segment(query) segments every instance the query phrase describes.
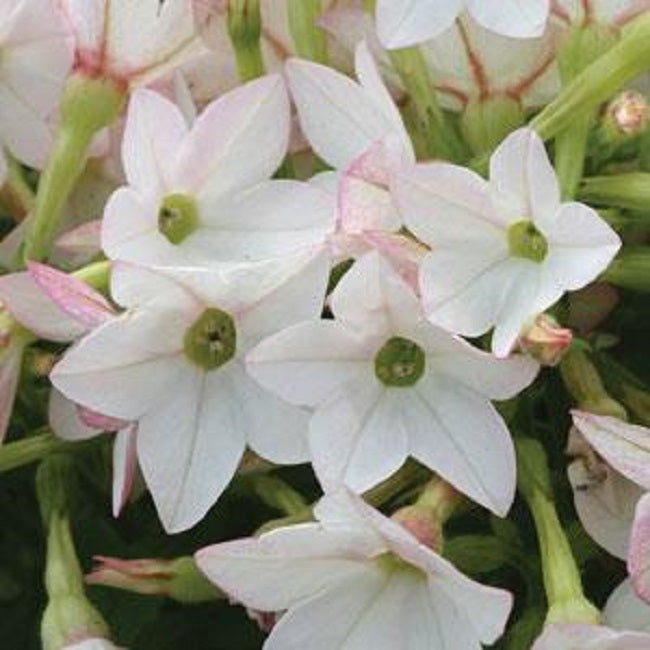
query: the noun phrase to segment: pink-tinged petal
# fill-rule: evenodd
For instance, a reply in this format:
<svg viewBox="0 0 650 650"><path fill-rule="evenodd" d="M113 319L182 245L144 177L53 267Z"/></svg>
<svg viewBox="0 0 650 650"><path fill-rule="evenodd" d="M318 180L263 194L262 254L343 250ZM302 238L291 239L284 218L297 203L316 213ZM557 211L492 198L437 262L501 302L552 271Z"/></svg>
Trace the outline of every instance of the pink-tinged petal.
<svg viewBox="0 0 650 650"><path fill-rule="evenodd" d="M267 180L280 165L288 147L290 122L290 108L286 87L280 75L269 75L248 83L222 96L207 107L195 122L189 134L178 152L177 183L183 183L185 191L196 196L200 205L214 203L234 192L240 191ZM214 133L220 134L215 144Z"/></svg>
<svg viewBox="0 0 650 650"><path fill-rule="evenodd" d="M90 439L102 433L105 430L101 428L95 428L88 425L81 419L77 405L64 396L61 392L53 388L50 393L50 397L48 407L48 417L49 425L57 436L65 440L76 441Z"/></svg>
<svg viewBox="0 0 650 650"><path fill-rule="evenodd" d="M115 418L135 421L161 400L178 382L186 365L182 354L184 333L188 325L186 315L178 311L157 309L152 307L132 313L126 313L97 328L68 350L61 360L54 368L50 376L52 383L70 399L82 405Z"/></svg>
<svg viewBox="0 0 650 650"><path fill-rule="evenodd" d="M564 290L577 290L595 280L608 266L622 245L621 239L611 227L591 208L583 204L571 202L563 204L554 217L553 221L546 221L544 233L549 245L549 250L543 264L544 268L545 282L551 283Z"/></svg>
<svg viewBox="0 0 650 650"><path fill-rule="evenodd" d="M115 312L111 305L102 295L80 279L43 264L31 262L28 265L28 270L31 277L48 298L58 306L62 311L71 316L90 329L102 324L114 316Z"/></svg>
<svg viewBox="0 0 650 650"><path fill-rule="evenodd" d="M359 537L354 530L329 531L316 524L304 524L277 529L256 539L245 539L218 544L203 549L196 554L197 564L209 579L238 601L259 611L279 611L287 609L332 586L343 579L361 577L366 571L360 553Z"/></svg>
<svg viewBox="0 0 650 650"><path fill-rule="evenodd" d="M384 105L379 103L374 95L348 77L326 66L298 59L290 59L286 65L286 72L293 99L297 107L302 129L315 152L333 167L343 169L376 142L397 131L394 117L387 114Z"/></svg>
<svg viewBox="0 0 650 650"><path fill-rule="evenodd" d="M514 38L532 38L541 36L545 30L550 8L550 0L467 0L467 6L469 11L476 20L489 30Z"/></svg>
<svg viewBox="0 0 650 650"><path fill-rule="evenodd" d="M57 255L65 260L67 264L74 268L87 264L101 252L101 236L102 222L99 218L74 228L65 233L56 240L54 244L54 249Z"/></svg>
<svg viewBox="0 0 650 650"><path fill-rule="evenodd" d="M373 337L386 338L400 333L405 334L411 331L423 317L417 296L385 259L375 251L371 251L359 259L340 281L330 298L329 302L336 319L352 332L369 339Z"/></svg>
<svg viewBox="0 0 650 650"><path fill-rule="evenodd" d="M132 491L138 467L137 462L137 425L133 425L118 432L115 437L113 452L113 475L112 506L113 516L118 517L131 496Z"/></svg>
<svg viewBox="0 0 650 650"><path fill-rule="evenodd" d="M147 485L151 493L163 526L168 533L181 532L198 523L217 500L234 475L245 449L246 442L239 423L235 405L239 398L232 381L232 374L225 368L217 372L207 373L186 364L173 386L166 390L164 399L140 419L137 439L138 459Z"/></svg>
<svg viewBox="0 0 650 650"><path fill-rule="evenodd" d="M25 272L1 276L0 281L0 299L15 319L39 337L60 342L68 342L76 339L88 330L88 326L62 309L49 298L36 283L29 273Z"/></svg>
<svg viewBox="0 0 650 650"><path fill-rule="evenodd" d="M650 604L650 494L646 494L638 501L630 538L630 546L628 560L628 570L637 595Z"/></svg>
<svg viewBox="0 0 650 650"><path fill-rule="evenodd" d="M408 404L404 406L405 427L409 433L409 452L417 459L438 473L460 491L498 515L503 517L507 513L514 497L516 484L516 466L514 448L509 432L502 418L486 398L459 383L444 377L425 375L408 393Z"/></svg>
<svg viewBox="0 0 650 650"><path fill-rule="evenodd" d="M2 342L0 340L0 445L5 436L10 420L21 371L22 354L23 346L10 344L5 348L2 347Z"/></svg>
<svg viewBox="0 0 650 650"><path fill-rule="evenodd" d="M591 538L611 554L624 560L628 557L629 538L637 502L644 493L643 489L614 470L607 467L605 476L594 476L582 459L578 459L568 466L569 480L573 489L575 506L581 523Z"/></svg>
<svg viewBox="0 0 650 650"><path fill-rule="evenodd" d="M490 159L490 184L494 197L499 203L499 207L512 222L524 219L532 220L539 229L546 232L548 222L553 220L560 207L560 193L559 184L541 139L532 129L522 128L510 134L499 146Z"/></svg>
<svg viewBox="0 0 650 650"><path fill-rule="evenodd" d="M233 375L232 380L239 405L237 417L238 426L245 432L247 445L258 455L277 464L293 464L307 462L310 457L307 442L308 423L310 414L307 410L289 404L263 388L245 373L245 369L238 364L232 368Z"/></svg>
<svg viewBox="0 0 650 650"><path fill-rule="evenodd" d="M129 427L130 425L129 421L113 418L104 414L93 411L85 407L77 406L78 415L82 422L87 426L101 431L116 432Z"/></svg>
<svg viewBox="0 0 650 650"><path fill-rule="evenodd" d="M378 0L376 12L377 29L380 39L386 48L395 49L411 46L433 38L450 27L462 8L462 0Z"/></svg>
<svg viewBox="0 0 650 650"><path fill-rule="evenodd" d="M572 414L574 424L587 440L610 465L629 479L646 489L650 489L650 429L640 426L627 423L612 417L600 416L585 412L574 410Z"/></svg>
<svg viewBox="0 0 650 650"><path fill-rule="evenodd" d="M407 236L381 231L368 231L362 234L363 241L367 243L369 247L378 251L382 257L386 259L403 280L415 293L419 293L419 284L418 280L420 264L426 254L427 250L423 245Z"/></svg>
<svg viewBox="0 0 650 650"><path fill-rule="evenodd" d="M186 245L196 260L227 262L232 261L256 261L281 256L324 244L326 238L334 229L336 207L333 198L326 192L308 183L289 180L274 180L264 182L242 192L225 197L216 204L208 203L200 207L203 226L187 240Z"/></svg>
<svg viewBox="0 0 650 650"><path fill-rule="evenodd" d="M559 623L546 626L542 634L534 643L532 650L646 650L650 645L650 635L633 632L620 632L607 627L594 625L568 624Z"/></svg>
<svg viewBox="0 0 650 650"><path fill-rule="evenodd" d="M603 610L603 623L616 629L650 633L650 606L636 594L630 578L621 583L610 595Z"/></svg>
<svg viewBox="0 0 650 650"><path fill-rule="evenodd" d="M408 456L407 432L404 426L399 392L386 390L372 374L372 368L368 368L366 375L352 380L324 404L317 409L311 420L309 430L309 441L314 469L326 492L343 484L358 492L370 489L399 469Z"/></svg>
<svg viewBox="0 0 650 650"><path fill-rule="evenodd" d="M165 193L180 189L173 187L172 167L188 129L182 113L174 103L154 91L140 88L133 93L129 104L122 147L122 161L129 185L144 197L160 198Z"/></svg>
<svg viewBox="0 0 650 650"><path fill-rule="evenodd" d="M367 372L372 362L373 351L366 348L363 340L352 335L335 321L316 321L296 324L265 339L246 356L246 369L258 383L292 404L314 407L326 400L337 389Z"/></svg>

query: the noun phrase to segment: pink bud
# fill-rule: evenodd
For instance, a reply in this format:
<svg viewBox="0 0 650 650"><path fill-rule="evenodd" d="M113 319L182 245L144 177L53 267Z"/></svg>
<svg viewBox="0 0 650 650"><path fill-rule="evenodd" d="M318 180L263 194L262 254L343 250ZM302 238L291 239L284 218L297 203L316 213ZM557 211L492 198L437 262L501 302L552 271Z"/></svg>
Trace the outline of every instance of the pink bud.
<svg viewBox="0 0 650 650"><path fill-rule="evenodd" d="M532 325L519 339L519 345L521 349L529 354L543 365L554 366L558 364L571 345L573 335L571 329L561 328L555 320L547 314L539 314Z"/></svg>
<svg viewBox="0 0 650 650"><path fill-rule="evenodd" d="M433 515L431 508L421 505L416 504L402 508L395 513L390 517L409 532L423 545L438 552L441 552L443 541L443 533L441 524Z"/></svg>
<svg viewBox="0 0 650 650"><path fill-rule="evenodd" d="M606 114L618 131L622 134L629 136L640 135L646 128L650 114L650 107L644 95L634 90L629 90L622 93L609 104L606 110Z"/></svg>

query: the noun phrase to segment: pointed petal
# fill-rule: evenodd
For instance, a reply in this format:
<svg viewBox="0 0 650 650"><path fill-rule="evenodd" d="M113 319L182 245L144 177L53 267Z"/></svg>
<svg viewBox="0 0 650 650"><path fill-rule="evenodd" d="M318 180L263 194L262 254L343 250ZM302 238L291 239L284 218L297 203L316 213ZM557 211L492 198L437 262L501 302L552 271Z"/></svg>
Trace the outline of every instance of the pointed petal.
<svg viewBox="0 0 650 650"><path fill-rule="evenodd" d="M0 444L6 434L13 409L14 401L20 376L22 357L22 346L12 346L6 349L0 349Z"/></svg>
<svg viewBox="0 0 650 650"><path fill-rule="evenodd" d="M508 136L495 151L490 160L490 184L494 196L511 221L526 219L533 220L538 227L544 231L548 220L553 219L560 206L560 193L559 184L541 138L530 128L521 128Z"/></svg>
<svg viewBox="0 0 650 650"><path fill-rule="evenodd" d="M638 597L634 590L631 580L627 578L610 594L603 611L604 624L611 626L615 628L650 633L650 609L647 603Z"/></svg>
<svg viewBox="0 0 650 650"><path fill-rule="evenodd" d="M468 10L476 20L489 30L514 38L532 38L541 36L544 32L549 14L550 8L550 0L467 0Z"/></svg>
<svg viewBox="0 0 650 650"><path fill-rule="evenodd" d="M249 607L263 611L279 611L292 607L308 598L329 588L342 580L362 577L366 570L363 563L357 555L357 537L353 531L325 531L319 524L302 524L295 526L277 529L256 539L244 539L214 545L201 550L195 555L198 565L208 578L234 598Z"/></svg>
<svg viewBox="0 0 650 650"><path fill-rule="evenodd" d="M177 172L178 182L182 182L186 192L195 196L200 204L215 203L230 193L242 190L268 179L276 171L287 151L289 138L290 118L289 101L283 79L278 75L269 75L244 85L223 95L208 106L198 118L177 154L179 162ZM221 134L215 145L214 133Z"/></svg>
<svg viewBox="0 0 650 650"><path fill-rule="evenodd" d="M640 426L626 423L616 418L596 415L573 409L572 414L574 424L587 440L607 462L629 479L646 489L650 489L650 429Z"/></svg>
<svg viewBox="0 0 650 650"><path fill-rule="evenodd" d="M631 533L628 561L628 570L637 595L650 604L650 494L646 494L638 501Z"/></svg>
<svg viewBox="0 0 650 650"><path fill-rule="evenodd" d="M331 399L317 409L312 418L309 429L309 441L314 469L325 490L333 489L342 483L359 493L374 486L397 470L404 462L408 454L407 445L407 434L401 421L400 396L396 391L386 390L368 371L368 376L351 381Z"/></svg>
<svg viewBox="0 0 650 650"><path fill-rule="evenodd" d="M118 432L115 437L113 452L113 473L112 506L113 516L117 518L126 504L131 494L137 470L137 425L133 425Z"/></svg>
<svg viewBox="0 0 650 650"><path fill-rule="evenodd" d="M328 399L337 389L367 372L371 364L371 352L365 349L362 341L353 336L336 322L328 321L314 321L294 325L264 340L248 354L246 361L248 371L256 381L290 403L314 407Z"/></svg>
<svg viewBox="0 0 650 650"><path fill-rule="evenodd" d="M450 27L462 8L461 0L378 0L376 12L377 30L383 45L389 49L405 48L433 38Z"/></svg>
<svg viewBox="0 0 650 650"><path fill-rule="evenodd" d="M403 411L408 417L407 425L411 455L437 472L458 489L499 516L505 516L514 498L516 479L516 467L513 443L507 428L501 417L488 400L461 384L440 376L432 377L424 376L409 393L409 405Z"/></svg>
<svg viewBox="0 0 650 650"><path fill-rule="evenodd" d="M64 396L61 392L53 388L50 393L50 397L48 405L48 421L50 426L56 435L65 440L76 441L90 439L102 433L104 429L93 428L84 423L80 417L77 405Z"/></svg>
<svg viewBox="0 0 650 650"><path fill-rule="evenodd" d="M187 366L172 391L168 392L165 400L140 419L137 439L138 457L146 483L150 490L165 530L170 533L181 532L198 523L217 500L232 478L245 449L245 440L236 418L235 410L238 399L227 368L210 373Z"/></svg>

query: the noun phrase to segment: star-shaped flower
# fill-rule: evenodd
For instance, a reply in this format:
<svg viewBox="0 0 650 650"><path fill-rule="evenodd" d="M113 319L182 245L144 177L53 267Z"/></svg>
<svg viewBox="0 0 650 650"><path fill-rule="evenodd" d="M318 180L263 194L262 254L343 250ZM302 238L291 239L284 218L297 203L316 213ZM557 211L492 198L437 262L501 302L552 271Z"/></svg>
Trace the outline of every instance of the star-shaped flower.
<svg viewBox="0 0 650 650"><path fill-rule="evenodd" d="M75 402L110 417L138 422L137 447L139 463L167 531L182 531L199 521L230 482L247 445L264 458L281 463L296 463L309 459L306 444L307 413L289 405L263 389L244 373L243 356L262 338L297 321L320 315L329 269L328 256L300 253L301 259L280 259L254 265L233 265L225 269L178 268L155 271L124 264L115 265L112 277L112 297L128 311L99 326L70 349L50 374L54 386Z"/></svg>
<svg viewBox="0 0 650 650"><path fill-rule="evenodd" d="M227 542L203 549L196 556L199 567L216 585L246 606L256 610L272 612L286 611L275 625L264 646L265 650L338 650L344 648L386 650L403 647L415 650L427 650L432 647L459 650L475 650L481 643L490 644L500 636L511 607L511 595L504 591L481 585L465 577L448 562L425 546L397 523L386 518L349 492L339 492L324 498L314 509L318 522L277 529L258 538Z"/></svg>
<svg viewBox="0 0 650 650"><path fill-rule="evenodd" d="M101 244L109 257L143 264L190 265L265 259L320 246L334 226L334 207L328 194L311 184L290 180L269 180L285 156L288 144L290 113L288 96L280 75L272 75L249 83L222 96L207 107L190 129L179 110L172 102L149 90L139 90L134 93L129 109L122 151L128 185L117 190L106 204Z"/></svg>
<svg viewBox="0 0 650 650"><path fill-rule="evenodd" d="M550 0L378 0L376 14L377 28L380 39L386 48L393 49L407 47L434 38L451 26L459 14L465 9L471 14L474 19L488 29L509 37L528 38L540 36L545 29L550 7Z"/></svg>
<svg viewBox="0 0 650 650"><path fill-rule="evenodd" d="M308 431L313 465L326 490L343 482L356 491L364 491L394 473L410 455L436 471L459 490L500 515L506 514L514 495L516 470L512 443L507 427L489 400L511 398L532 381L539 366L525 357L498 360L426 322L413 291L376 251L363 256L342 279L329 300L335 319L299 323L265 340L250 353L247 360L248 371L264 386L293 404L315 408Z"/></svg>
<svg viewBox="0 0 650 650"><path fill-rule="evenodd" d="M491 157L489 182L467 169L444 163L421 164L403 172L395 182L394 193L409 229L433 250L423 260L420 270L420 288L427 317L433 323L461 335L478 336L493 328L492 349L497 356L507 356L523 327L558 300L565 291L579 289L595 279L608 265L621 245L619 237L592 208L577 202L561 203L558 182L541 140L532 130L525 128L511 133Z"/></svg>

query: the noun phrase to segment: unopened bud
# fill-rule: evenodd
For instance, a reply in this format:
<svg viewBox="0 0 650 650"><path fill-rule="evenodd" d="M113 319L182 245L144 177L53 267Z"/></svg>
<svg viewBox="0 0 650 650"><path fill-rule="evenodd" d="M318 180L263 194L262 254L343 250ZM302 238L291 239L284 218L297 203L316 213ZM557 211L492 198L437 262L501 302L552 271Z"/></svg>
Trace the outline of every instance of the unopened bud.
<svg viewBox="0 0 650 650"><path fill-rule="evenodd" d="M264 74L264 65L260 45L262 25L260 0L230 0L228 4L227 20L228 30L235 54L239 76L244 81L251 80Z"/></svg>
<svg viewBox="0 0 650 650"><path fill-rule="evenodd" d="M193 558L188 556L172 559L139 559L129 560L100 556L94 558L100 564L86 578L86 583L121 589L141 594L167 597L182 603L196 603L220 599L222 595L217 588L208 581L198 569Z"/></svg>
<svg viewBox="0 0 650 650"><path fill-rule="evenodd" d="M650 248L643 246L629 247L618 255L607 270L603 276L605 280L623 288L644 292L650 292Z"/></svg>
<svg viewBox="0 0 650 650"><path fill-rule="evenodd" d="M529 328L519 339L519 345L521 349L529 354L542 365L549 366L554 366L558 364L571 346L573 335L570 329L560 327L556 320L548 314L539 314Z"/></svg>
<svg viewBox="0 0 650 650"><path fill-rule="evenodd" d="M629 90L622 93L609 103L605 111L604 117L604 121L609 124L620 134L625 136L632 137L639 135L646 129L650 115L650 107L646 98L642 93L633 90Z"/></svg>

